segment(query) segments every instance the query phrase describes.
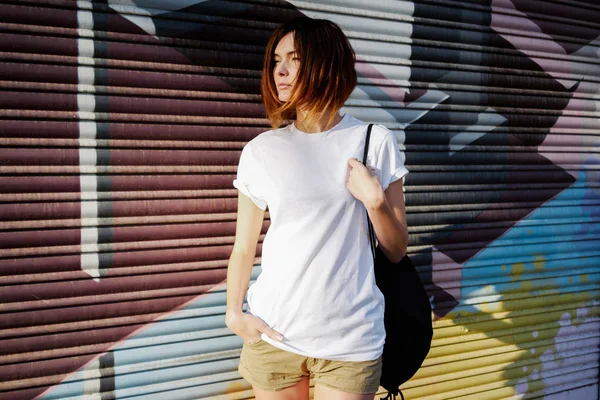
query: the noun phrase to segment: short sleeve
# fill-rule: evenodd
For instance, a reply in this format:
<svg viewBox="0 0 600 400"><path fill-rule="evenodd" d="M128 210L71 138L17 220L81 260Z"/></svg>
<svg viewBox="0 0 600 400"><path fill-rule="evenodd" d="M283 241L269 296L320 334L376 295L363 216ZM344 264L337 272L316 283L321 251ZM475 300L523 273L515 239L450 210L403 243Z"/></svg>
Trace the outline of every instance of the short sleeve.
<svg viewBox="0 0 600 400"><path fill-rule="evenodd" d="M237 177L233 182L233 186L249 198L262 210L266 210L267 204L261 189L264 182L260 182L263 175L260 162L255 157L248 143L243 149L239 161L237 173Z"/></svg>
<svg viewBox="0 0 600 400"><path fill-rule="evenodd" d="M405 167L403 157L399 150L396 138L391 132L384 128L385 130L385 135L376 156L375 168L380 172L380 179L383 189L386 190L390 184L404 177L410 171Z"/></svg>

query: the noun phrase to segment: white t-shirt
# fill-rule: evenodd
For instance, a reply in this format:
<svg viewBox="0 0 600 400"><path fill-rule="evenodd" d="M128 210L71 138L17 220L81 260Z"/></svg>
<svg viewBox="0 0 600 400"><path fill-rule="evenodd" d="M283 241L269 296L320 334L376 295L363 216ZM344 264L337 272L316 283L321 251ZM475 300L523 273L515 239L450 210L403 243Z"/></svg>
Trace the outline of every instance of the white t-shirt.
<svg viewBox="0 0 600 400"><path fill-rule="evenodd" d="M262 339L281 349L310 357L334 360L361 361L377 359L382 353L385 336L383 319L384 299L375 282L365 208L346 188L349 157L362 161L367 128L367 124L346 114L337 125L328 131L310 134L300 131L292 123L286 127L265 132L250 141L243 149L234 186L250 198L262 209L269 208L271 223L263 243L262 254L262 272L248 291L247 299L250 312L259 317L284 336L283 342L275 342L263 334ZM376 125L372 129L367 164L375 168L384 190L392 183L407 174L395 137L387 128Z"/></svg>

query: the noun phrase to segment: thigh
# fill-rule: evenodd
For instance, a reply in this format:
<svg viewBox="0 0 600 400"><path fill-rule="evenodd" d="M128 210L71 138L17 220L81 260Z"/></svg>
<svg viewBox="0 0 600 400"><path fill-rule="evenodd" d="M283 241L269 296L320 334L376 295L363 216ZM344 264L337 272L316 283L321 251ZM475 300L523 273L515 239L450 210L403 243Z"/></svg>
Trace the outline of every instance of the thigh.
<svg viewBox="0 0 600 400"><path fill-rule="evenodd" d="M333 399L372 400L379 387L382 368L382 357L375 360L355 362L325 360L319 359L313 364L309 363L310 369L314 376L315 382L315 400Z"/></svg>
<svg viewBox="0 0 600 400"><path fill-rule="evenodd" d="M306 366L306 357L282 350L262 340L257 343L248 345L244 344L241 352L238 370L241 376L248 381L252 385L256 392L280 392L284 389L289 389L287 393L294 393L302 390L303 386L300 382L309 378L309 372ZM271 399L299 399L302 397L270 397L265 394L260 398Z"/></svg>
<svg viewBox="0 0 600 400"><path fill-rule="evenodd" d="M266 390L253 385L253 389L256 400L309 400L309 379L306 378L291 386L283 389L274 391L270 390Z"/></svg>
<svg viewBox="0 0 600 400"><path fill-rule="evenodd" d="M316 382L314 390L314 400L373 400L375 396L375 393L367 394L362 394L352 393L346 392L339 390L317 383Z"/></svg>

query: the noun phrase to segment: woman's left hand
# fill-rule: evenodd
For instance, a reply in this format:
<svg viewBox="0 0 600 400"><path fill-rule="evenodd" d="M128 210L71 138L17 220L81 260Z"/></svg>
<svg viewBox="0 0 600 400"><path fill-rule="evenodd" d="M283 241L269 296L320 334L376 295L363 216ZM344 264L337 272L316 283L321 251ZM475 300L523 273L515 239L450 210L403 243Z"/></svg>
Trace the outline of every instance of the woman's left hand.
<svg viewBox="0 0 600 400"><path fill-rule="evenodd" d="M385 194L374 169L369 169L356 159L352 158L348 160L348 177L346 185L348 189L355 198L363 203L366 208L376 208L385 201Z"/></svg>

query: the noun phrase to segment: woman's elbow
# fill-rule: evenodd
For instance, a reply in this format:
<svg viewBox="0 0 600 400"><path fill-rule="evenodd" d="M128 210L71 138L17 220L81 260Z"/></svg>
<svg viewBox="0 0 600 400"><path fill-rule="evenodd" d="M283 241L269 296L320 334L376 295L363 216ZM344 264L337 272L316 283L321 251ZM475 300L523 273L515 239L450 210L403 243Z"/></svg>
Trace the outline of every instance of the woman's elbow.
<svg viewBox="0 0 600 400"><path fill-rule="evenodd" d="M389 261L395 264L400 262L404 257L406 254L406 250L402 251L396 251L388 257Z"/></svg>
<svg viewBox="0 0 600 400"><path fill-rule="evenodd" d="M403 243L405 244L399 243L398 246L395 248L384 252L389 261L393 263L399 263L404 257L407 253L407 249L406 242Z"/></svg>
<svg viewBox="0 0 600 400"><path fill-rule="evenodd" d="M392 257L388 257L390 261L394 263L398 263L404 258L407 253L407 247L408 239L407 234L403 239L403 240L398 242L396 247L390 256Z"/></svg>

